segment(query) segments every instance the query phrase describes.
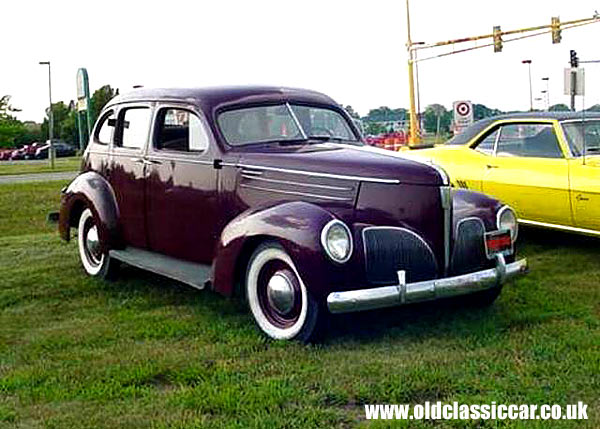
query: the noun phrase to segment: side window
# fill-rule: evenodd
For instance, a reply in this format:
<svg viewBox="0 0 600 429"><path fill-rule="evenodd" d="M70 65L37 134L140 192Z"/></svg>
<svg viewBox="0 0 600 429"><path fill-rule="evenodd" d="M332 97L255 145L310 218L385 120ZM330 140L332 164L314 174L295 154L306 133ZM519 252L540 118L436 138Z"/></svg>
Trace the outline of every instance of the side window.
<svg viewBox="0 0 600 429"><path fill-rule="evenodd" d="M495 129L482 138L478 144L473 148L480 152L489 155L493 155L495 143L499 132L499 128Z"/></svg>
<svg viewBox="0 0 600 429"><path fill-rule="evenodd" d="M119 113L120 118L119 131L120 138L118 143L121 147L135 149L139 149L143 148L148 137L151 116L151 110L146 107L136 107L125 109Z"/></svg>
<svg viewBox="0 0 600 429"><path fill-rule="evenodd" d="M205 127L200 118L195 114L187 110L182 109L168 108L160 111L158 116L155 143L155 147L160 150L165 150L185 152L192 152L203 151L207 149L209 140Z"/></svg>
<svg viewBox="0 0 600 429"><path fill-rule="evenodd" d="M100 120L95 132L94 141L97 143L107 145L111 142L114 129L115 121L114 111L109 111Z"/></svg>
<svg viewBox="0 0 600 429"><path fill-rule="evenodd" d="M545 124L526 123L522 124L512 124L501 126L496 155L500 157L516 157L562 158L563 156L552 124Z"/></svg>

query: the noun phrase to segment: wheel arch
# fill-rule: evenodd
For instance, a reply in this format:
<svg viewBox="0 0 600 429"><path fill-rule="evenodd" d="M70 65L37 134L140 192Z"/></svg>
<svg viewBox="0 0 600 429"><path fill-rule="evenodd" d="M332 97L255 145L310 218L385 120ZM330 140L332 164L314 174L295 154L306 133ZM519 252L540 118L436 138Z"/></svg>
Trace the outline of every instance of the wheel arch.
<svg viewBox="0 0 600 429"><path fill-rule="evenodd" d="M121 247L121 237L119 223L119 212L114 192L106 179L96 172L87 172L80 175L71 182L67 188L62 191L58 227L61 238L70 241L70 227L76 227L81 214L86 207L90 208L97 219L100 238L104 246L111 248Z"/></svg>
<svg viewBox="0 0 600 429"><path fill-rule="evenodd" d="M307 287L313 294L320 296L324 294L331 280L340 269L327 258L322 248L320 237L322 228L335 217L332 213L314 204L303 202L290 202L272 206L250 210L241 214L230 222L224 229L218 242L213 263L213 289L224 295L231 296L239 292L243 283L247 265L253 253L261 243L271 240L280 244L293 261Z"/></svg>

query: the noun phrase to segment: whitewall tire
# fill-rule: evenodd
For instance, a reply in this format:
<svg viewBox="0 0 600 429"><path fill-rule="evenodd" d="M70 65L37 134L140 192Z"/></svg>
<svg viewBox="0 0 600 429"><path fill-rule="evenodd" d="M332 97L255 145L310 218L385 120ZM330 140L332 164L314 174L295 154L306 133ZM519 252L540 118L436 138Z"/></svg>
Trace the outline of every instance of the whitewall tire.
<svg viewBox="0 0 600 429"><path fill-rule="evenodd" d="M87 207L82 213L79 220L78 229L78 248L82 265L87 274L91 276L108 277L114 270L116 261L111 261L107 251L102 249L97 222L91 210Z"/></svg>
<svg viewBox="0 0 600 429"><path fill-rule="evenodd" d="M319 318L319 307L305 286L291 258L277 242L268 242L262 244L256 249L251 257L246 271L245 288L247 301L256 323L263 333L274 339L283 340L297 340L305 342L309 341L315 337Z"/></svg>

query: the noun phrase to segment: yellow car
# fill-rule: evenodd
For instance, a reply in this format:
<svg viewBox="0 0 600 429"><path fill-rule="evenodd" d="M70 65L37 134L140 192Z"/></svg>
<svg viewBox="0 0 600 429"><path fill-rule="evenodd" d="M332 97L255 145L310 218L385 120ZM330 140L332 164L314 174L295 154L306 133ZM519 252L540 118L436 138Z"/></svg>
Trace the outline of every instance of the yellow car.
<svg viewBox="0 0 600 429"><path fill-rule="evenodd" d="M510 114L481 120L450 140L446 144L429 149L410 151L405 154L429 160L442 166L448 173L454 186L476 190L496 197L514 208L521 224L558 229L589 235L600 236L600 113L553 112L549 113Z"/></svg>

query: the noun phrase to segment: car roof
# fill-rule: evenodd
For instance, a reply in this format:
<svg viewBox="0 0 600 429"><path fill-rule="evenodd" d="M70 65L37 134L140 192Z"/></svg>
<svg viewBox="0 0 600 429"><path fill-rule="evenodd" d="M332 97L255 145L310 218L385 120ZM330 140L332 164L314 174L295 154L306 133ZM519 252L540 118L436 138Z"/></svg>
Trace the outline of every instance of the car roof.
<svg viewBox="0 0 600 429"><path fill-rule="evenodd" d="M560 121L582 119L600 119L600 112L583 112L561 111L559 112L523 112L503 114L482 119L474 123L468 127L461 133L448 140L445 144L454 145L460 145L465 144L494 122L504 120L509 120L528 119L533 120L538 119L549 120L556 120Z"/></svg>
<svg viewBox="0 0 600 429"><path fill-rule="evenodd" d="M127 102L158 101L188 101L201 107L207 115L213 113L219 109L239 104L254 104L292 101L317 104L337 105L334 100L324 94L315 91L297 88L266 86L221 86L219 87L193 88L160 88L150 89L142 88L117 96L110 101L106 106Z"/></svg>

